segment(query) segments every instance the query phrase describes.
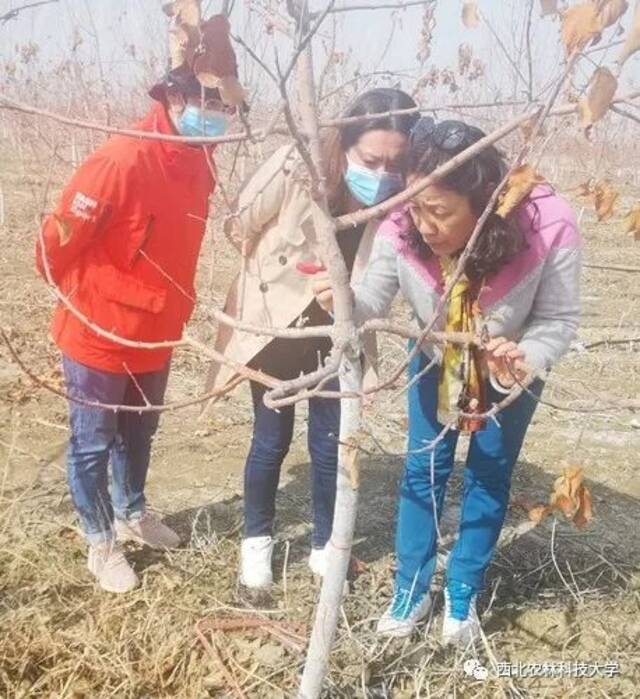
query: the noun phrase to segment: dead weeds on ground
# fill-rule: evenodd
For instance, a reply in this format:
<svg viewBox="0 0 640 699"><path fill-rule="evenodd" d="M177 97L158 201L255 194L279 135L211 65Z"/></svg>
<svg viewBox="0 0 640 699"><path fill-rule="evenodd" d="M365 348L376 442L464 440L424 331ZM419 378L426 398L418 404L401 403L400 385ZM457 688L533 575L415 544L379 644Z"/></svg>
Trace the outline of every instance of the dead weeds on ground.
<svg viewBox="0 0 640 699"><path fill-rule="evenodd" d="M190 546L167 555L131 548L129 554L142 577L141 589L122 597L99 592L87 572L84 546L74 529L57 522L46 522L47 502L39 510L15 513L1 520L0 696L69 699L168 697L195 698L234 696L218 660L200 644L193 628L202 617L226 619L254 614L300 626L310 622L317 589L296 543L278 546L275 566L281 572L272 596L256 611L236 583L239 512L235 503L214 505L214 511L181 523L181 531L191 530ZM388 554L361 568L347 598L332 664L327 696L340 697L526 697L633 697L640 682L640 575L628 563L593 549L564 529L555 543L563 548L562 569L570 581L571 594L560 578L542 534L527 546L504 547L496 561L494 576L484 597L486 638L476 652L455 653L438 643L440 600L420 635L408 640L379 640L373 633L374 623L390 593L391 558ZM249 631L237 634L217 632L215 640L227 668L247 697L292 697L304 655L261 633ZM550 662L619 663L620 676L592 678L568 677L552 679L495 677L496 663ZM490 671L488 680L478 680L465 674L464 663L473 657ZM213 519L226 534L216 534L209 526ZM43 497L59 501L62 491Z"/></svg>

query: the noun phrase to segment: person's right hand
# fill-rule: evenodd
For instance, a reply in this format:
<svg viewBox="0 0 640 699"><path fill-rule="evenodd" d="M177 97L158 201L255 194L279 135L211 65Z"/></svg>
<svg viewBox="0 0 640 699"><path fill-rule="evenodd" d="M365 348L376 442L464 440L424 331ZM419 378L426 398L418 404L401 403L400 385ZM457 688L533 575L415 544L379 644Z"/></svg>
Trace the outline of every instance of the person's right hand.
<svg viewBox="0 0 640 699"><path fill-rule="evenodd" d="M331 281L329 275L325 270L316 274L313 281L312 290L319 305L327 312L332 313L333 311L333 293Z"/></svg>

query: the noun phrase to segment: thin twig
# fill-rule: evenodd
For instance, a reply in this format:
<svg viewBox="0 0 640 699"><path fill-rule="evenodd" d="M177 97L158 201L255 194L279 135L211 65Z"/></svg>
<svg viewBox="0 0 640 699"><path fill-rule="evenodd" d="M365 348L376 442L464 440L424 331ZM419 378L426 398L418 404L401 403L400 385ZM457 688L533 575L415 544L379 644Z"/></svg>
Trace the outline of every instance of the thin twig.
<svg viewBox="0 0 640 699"><path fill-rule="evenodd" d="M5 23L11 20L16 18L22 11L58 2L60 0L40 0L39 2L35 2L31 3L12 9L0 16L0 22Z"/></svg>

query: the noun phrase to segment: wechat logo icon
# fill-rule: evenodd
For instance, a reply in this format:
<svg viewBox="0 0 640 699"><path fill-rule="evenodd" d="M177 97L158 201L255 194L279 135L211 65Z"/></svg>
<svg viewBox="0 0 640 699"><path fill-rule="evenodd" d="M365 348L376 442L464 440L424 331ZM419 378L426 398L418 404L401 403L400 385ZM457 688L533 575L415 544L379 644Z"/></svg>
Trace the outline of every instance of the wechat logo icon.
<svg viewBox="0 0 640 699"><path fill-rule="evenodd" d="M479 663L476 659L470 659L464 662L463 668L464 672L468 677L472 677L478 680L486 680L488 677L488 669L484 666Z"/></svg>

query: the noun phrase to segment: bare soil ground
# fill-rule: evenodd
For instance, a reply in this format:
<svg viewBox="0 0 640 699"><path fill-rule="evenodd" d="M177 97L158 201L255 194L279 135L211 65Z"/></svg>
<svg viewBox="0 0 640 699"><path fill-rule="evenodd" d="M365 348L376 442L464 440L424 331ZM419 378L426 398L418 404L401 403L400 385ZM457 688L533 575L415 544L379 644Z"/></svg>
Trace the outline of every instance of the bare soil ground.
<svg viewBox="0 0 640 699"><path fill-rule="evenodd" d="M241 527L242 469L252 427L248 393L244 386L201 419L197 407L163 415L148 485L149 503L184 535L187 545L167 555L130 547L129 554L142 581L142 588L122 598L99 592L86 568L85 548L77 530L65 482L66 406L64 400L33 386L2 347L0 355L0 698L197 698L234 696L217 660L197 639L193 627L202 617L241 618L253 613L298 627L310 626L318 588L306 566L309 544L308 460L303 405L299 411L296 438L283 475L278 506L278 538L275 555L276 586L268 599L247 599L235 582ZM470 658L440 646L438 638L442 603L438 594L434 613L420 633L409 640L381 642L373 634L375 621L390 598L396 487L401 468L406 424L403 398L384 398L368 411L372 456L365 461L355 556L361 561L346 598L327 691L332 697L640 697L640 479L638 475L640 416L622 411L581 415L540 405L516 471L511 512L482 602L487 640L477 651L477 662L490 669L487 680L467 676L462 665ZM48 172L6 159L0 178L5 197L6 221L0 232L0 316L21 356L38 375L59 382L58 353L46 337L52 300L33 270L33 243ZM556 370L543 398L565 406L574 398L602 394L632 398L640 393L639 341L573 351ZM305 656L270 637L251 629L215 635L228 669L247 697L291 697ZM586 268L581 343L640 337L640 295L638 275ZM566 462L582 464L595 499L595 521L582 533L562 521L550 521L522 534L526 515L517 500L544 501ZM640 246L621 232L620 217L599 225L588 210L582 217L588 263L639 266ZM221 300L237 259L221 245L212 275L206 249L200 272L201 305ZM206 366L201 358L179 353L175 359L168 398L195 397L201 390ZM455 533L460 475L452 483L444 526L445 534ZM523 677L544 663L571 663L559 677ZM191 330L208 339L212 331L198 311ZM391 364L403 349L397 342L387 341L384 360ZM495 676L505 662L522 665L511 678ZM623 191L620 211L637 198L639 191Z"/></svg>

